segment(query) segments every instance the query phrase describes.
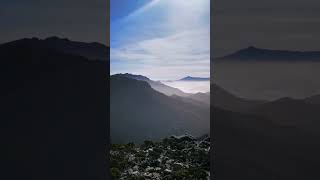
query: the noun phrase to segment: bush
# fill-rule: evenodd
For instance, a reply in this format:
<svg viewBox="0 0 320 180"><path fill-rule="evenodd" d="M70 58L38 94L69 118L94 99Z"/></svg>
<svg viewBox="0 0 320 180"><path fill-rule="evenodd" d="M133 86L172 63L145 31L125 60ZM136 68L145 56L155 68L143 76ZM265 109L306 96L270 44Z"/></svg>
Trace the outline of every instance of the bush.
<svg viewBox="0 0 320 180"><path fill-rule="evenodd" d="M181 170L176 171L174 174L175 179L179 180L190 179L190 172L188 170L184 169L179 169Z"/></svg>
<svg viewBox="0 0 320 180"><path fill-rule="evenodd" d="M120 178L121 174L120 170L117 168L113 168L115 167L111 168L110 172L111 174L111 178L112 180L116 180Z"/></svg>
<svg viewBox="0 0 320 180"><path fill-rule="evenodd" d="M144 142L144 146L147 148L153 147L153 145L154 145L152 141L147 140L145 141Z"/></svg>

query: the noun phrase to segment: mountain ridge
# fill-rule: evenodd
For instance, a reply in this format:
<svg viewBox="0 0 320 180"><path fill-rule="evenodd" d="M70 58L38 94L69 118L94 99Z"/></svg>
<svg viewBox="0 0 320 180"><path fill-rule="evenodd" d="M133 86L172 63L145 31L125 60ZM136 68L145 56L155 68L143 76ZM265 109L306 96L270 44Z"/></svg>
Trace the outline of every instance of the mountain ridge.
<svg viewBox="0 0 320 180"><path fill-rule="evenodd" d="M270 49L258 48L254 46L249 46L249 47L242 49L239 50L235 52L225 56L216 58L213 60L227 60L256 61L262 60L269 61L297 61L301 60L308 61L320 61L320 51L302 51L280 50L274 50Z"/></svg>
<svg viewBox="0 0 320 180"><path fill-rule="evenodd" d="M127 73L123 74L114 74L117 75L133 79L141 81L144 81L148 83L154 89L168 96L176 95L184 97L189 96L189 93L186 93L181 90L177 88L176 88L166 85L159 81L154 81L147 77L142 75L138 75Z"/></svg>
<svg viewBox="0 0 320 180"><path fill-rule="evenodd" d="M199 77L187 76L178 80L181 81L209 81L210 79L211 78L203 77Z"/></svg>
<svg viewBox="0 0 320 180"><path fill-rule="evenodd" d="M109 61L109 56L110 52L109 47L102 44L96 42L86 43L87 42L72 41L66 38L60 38L56 36L46 38L42 39L34 37L32 38L25 38L12 41L6 43L0 44L0 47L5 48L23 48L31 50L41 50L54 51L71 55L82 56L90 60Z"/></svg>
<svg viewBox="0 0 320 180"><path fill-rule="evenodd" d="M197 136L209 132L208 128L210 123L209 117L210 111L209 106L200 104L184 102L185 101L168 96L155 90L146 82L124 77L120 75L112 75L110 78L110 93L111 135L113 142L140 142L146 139L157 139L175 134L180 134L189 133Z"/></svg>

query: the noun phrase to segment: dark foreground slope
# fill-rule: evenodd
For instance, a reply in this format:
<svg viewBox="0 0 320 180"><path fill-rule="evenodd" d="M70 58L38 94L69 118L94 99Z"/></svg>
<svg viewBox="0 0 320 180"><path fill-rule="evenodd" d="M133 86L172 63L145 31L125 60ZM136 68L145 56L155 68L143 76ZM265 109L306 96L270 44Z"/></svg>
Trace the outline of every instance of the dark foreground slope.
<svg viewBox="0 0 320 180"><path fill-rule="evenodd" d="M153 140L158 140L173 135L179 135L187 133L197 136L205 134L209 132L210 117L209 106L205 105L197 105L170 97L156 91L146 82L127 78L120 75L111 76L110 86L111 90L110 95L110 102L111 106L110 110L111 124L111 136L113 143L137 142L141 142L148 139Z"/></svg>
<svg viewBox="0 0 320 180"><path fill-rule="evenodd" d="M105 147L107 131L106 98L107 89L106 85L107 61L91 61L83 57L65 54L51 49L31 47L27 45L22 46L12 45L0 45L0 79L1 85L0 94L1 98L0 105L0 112L1 128L0 132L1 142L1 157L2 171L0 179L61 180L69 180L73 179L82 180L101 180L106 178L105 155Z"/></svg>
<svg viewBox="0 0 320 180"><path fill-rule="evenodd" d="M288 98L283 98L275 101L261 104L244 113L233 112L214 107L211 116L213 121L211 125L214 136L215 157L213 161L217 179L222 179L227 180L238 179L255 180L253 179L268 180L279 180L288 179L292 180L299 179L320 179L317 168L320 157L319 150L320 152L319 134L316 130L320 128L318 121L320 117L319 106L310 104L302 100L295 100Z"/></svg>

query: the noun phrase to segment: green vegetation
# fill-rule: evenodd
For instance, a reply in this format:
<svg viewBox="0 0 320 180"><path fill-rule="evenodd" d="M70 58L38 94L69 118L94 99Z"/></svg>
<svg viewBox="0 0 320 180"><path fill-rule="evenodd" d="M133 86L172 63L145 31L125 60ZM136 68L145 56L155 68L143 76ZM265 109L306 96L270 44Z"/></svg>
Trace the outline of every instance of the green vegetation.
<svg viewBox="0 0 320 180"><path fill-rule="evenodd" d="M206 136L200 140L189 136L176 137L172 136L172 137L163 139L161 142L144 141L140 146L133 143L123 144L112 144L110 154L110 158L111 165L110 172L113 180L138 180L142 179L169 180L175 179L178 180L203 180L210 179L210 160L209 156L210 146L210 138Z"/></svg>

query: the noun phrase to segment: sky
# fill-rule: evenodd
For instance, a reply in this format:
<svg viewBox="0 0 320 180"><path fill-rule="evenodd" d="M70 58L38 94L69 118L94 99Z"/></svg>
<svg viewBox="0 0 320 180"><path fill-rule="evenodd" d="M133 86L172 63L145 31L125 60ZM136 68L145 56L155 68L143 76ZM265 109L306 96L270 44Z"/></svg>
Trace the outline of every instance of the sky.
<svg viewBox="0 0 320 180"><path fill-rule="evenodd" d="M255 46L259 48L284 50L307 51L320 51L319 41L320 42L320 0L243 0L239 1L229 0L217 0L212 2L212 16L211 20L212 28L212 34L211 38L212 50L211 57L218 57L226 55L249 46ZM213 63L211 70L214 71L213 82L217 84L236 96L249 99L257 99L274 100L283 97L303 98L320 93L319 82L318 78L319 72L319 63L302 62L289 63L259 62L255 63L249 62L225 63Z"/></svg>
<svg viewBox="0 0 320 180"><path fill-rule="evenodd" d="M110 30L111 74L122 73L130 73L143 75L155 80L171 80L180 79L185 76L210 77L210 0L138 0L134 1L130 0L111 0L110 3Z"/></svg>
<svg viewBox="0 0 320 180"><path fill-rule="evenodd" d="M64 38L68 38L72 40L88 42L99 42L108 45L109 41L109 12L108 1L104 0L0 0L0 20L1 24L0 33L0 43L2 43L23 38L37 37L44 38L51 36L58 36Z"/></svg>
<svg viewBox="0 0 320 180"><path fill-rule="evenodd" d="M249 46L255 46L260 48L292 50L309 51L309 50L316 51L320 50L319 44L320 40L320 9L320 0L243 0L239 1L229 0L217 0L212 2L212 38L212 57L219 57Z"/></svg>

